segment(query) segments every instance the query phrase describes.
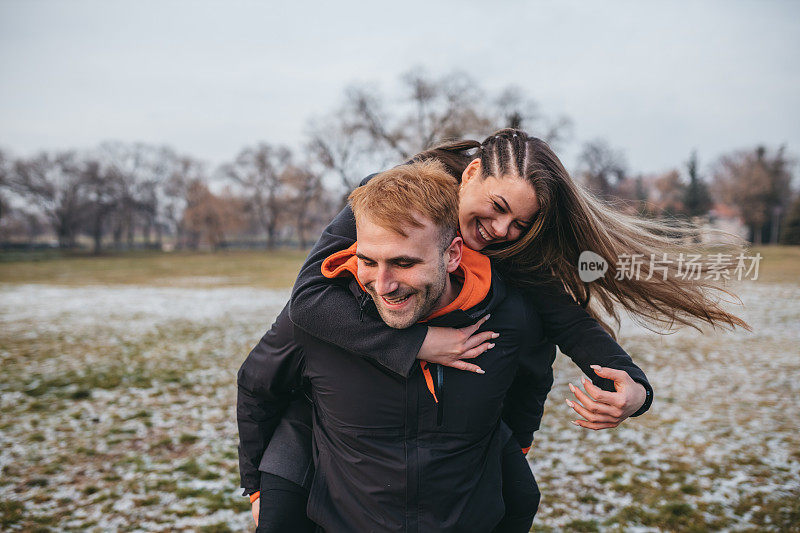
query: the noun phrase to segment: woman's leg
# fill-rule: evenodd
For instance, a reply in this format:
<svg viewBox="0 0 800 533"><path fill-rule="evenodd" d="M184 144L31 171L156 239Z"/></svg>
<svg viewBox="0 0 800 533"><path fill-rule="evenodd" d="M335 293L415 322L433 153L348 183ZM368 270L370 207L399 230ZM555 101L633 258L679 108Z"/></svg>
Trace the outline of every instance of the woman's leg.
<svg viewBox="0 0 800 533"><path fill-rule="evenodd" d="M309 494L307 490L292 482L278 476L262 472L260 492L259 519L256 533L283 533L287 532L306 533L313 533L317 526L306 517L306 508Z"/></svg>
<svg viewBox="0 0 800 533"><path fill-rule="evenodd" d="M505 507L505 515L493 532L497 533L527 533L530 529L540 501L540 493L533 474L526 458L515 440L511 439L503 450L502 467L502 490Z"/></svg>

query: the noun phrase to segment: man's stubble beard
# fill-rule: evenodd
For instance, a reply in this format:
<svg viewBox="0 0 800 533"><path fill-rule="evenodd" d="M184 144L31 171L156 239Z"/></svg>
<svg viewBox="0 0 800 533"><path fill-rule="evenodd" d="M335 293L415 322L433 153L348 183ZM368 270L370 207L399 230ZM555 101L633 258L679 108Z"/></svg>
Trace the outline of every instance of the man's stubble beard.
<svg viewBox="0 0 800 533"><path fill-rule="evenodd" d="M381 297L373 292L368 286L368 293L374 301L379 314L384 322L391 327L395 329L405 329L413 325L432 313L444 293L446 286L447 278L449 274L446 269L446 260L443 258L439 269L437 271L439 276L433 282L426 285L420 290L414 293L412 297L418 299L412 313L407 317L399 317L395 314L388 311L379 302ZM423 298L417 298L423 293Z"/></svg>

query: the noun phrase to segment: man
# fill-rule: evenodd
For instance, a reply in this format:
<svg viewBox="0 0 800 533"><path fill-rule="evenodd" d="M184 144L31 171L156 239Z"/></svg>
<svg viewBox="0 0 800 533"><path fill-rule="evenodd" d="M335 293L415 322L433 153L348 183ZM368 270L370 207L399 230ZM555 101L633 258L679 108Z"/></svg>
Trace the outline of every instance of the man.
<svg viewBox="0 0 800 533"><path fill-rule="evenodd" d="M493 349L478 359L485 376L419 365L406 376L394 374L374 362L296 330L293 337L303 349L263 350L255 349L259 364L244 364L240 373L240 434L255 434L241 431L243 419L260 419L256 426L268 442L277 417L305 376L310 381L314 404L314 453L316 469L308 505L309 516L330 531L411 530L434 531L490 531L503 515L500 479L502 451L510 441L510 430L500 423L501 414L517 431L516 456L524 462L518 448L529 444L553 377L545 371L553 361L530 361L531 347L542 339L538 322L518 296L508 295L501 281L492 275L486 257L464 250L457 234L457 189L451 177L427 164L398 167L377 177L350 196L356 218L358 242L354 248L329 257L324 266L329 277L356 274L349 285L365 313L377 312L390 327L405 328L427 317L429 325L464 326L491 310L490 328L500 333ZM503 402L520 366L533 368L513 402ZM241 397L243 389L271 399L256 409ZM274 464L261 469L287 479L297 479L298 472L283 473L284 464ZM256 486L243 469L243 487ZM257 464L255 452L241 464ZM260 446L247 444L243 438L241 450Z"/></svg>
<svg viewBox="0 0 800 533"><path fill-rule="evenodd" d="M500 334L482 364L485 375L455 371L434 374L421 365L404 379L359 356L322 342L296 329L294 338L301 347L274 362L269 388L276 400L276 411L305 378L309 379L314 406L313 412L315 472L308 504L308 516L327 531L490 531L502 519L504 508L501 491L501 455L512 434L500 421L505 394L515 378L519 356L539 338L535 319L517 296L509 295L500 281L492 276L487 257L472 252L468 264L462 264L463 245L457 234L457 186L451 177L430 163L415 167L394 169L376 177L351 195L350 202L357 221L357 247L332 256L324 267L330 276L357 274L350 285L366 313L377 311L388 325L403 329L427 317L432 325L467 326L490 310L492 329Z"/></svg>

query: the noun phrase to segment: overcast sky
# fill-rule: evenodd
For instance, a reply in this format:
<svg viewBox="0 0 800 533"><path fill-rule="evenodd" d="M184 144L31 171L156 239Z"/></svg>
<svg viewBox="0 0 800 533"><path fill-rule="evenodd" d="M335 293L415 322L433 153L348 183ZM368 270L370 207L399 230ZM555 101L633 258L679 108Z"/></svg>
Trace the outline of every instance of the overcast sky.
<svg viewBox="0 0 800 533"><path fill-rule="evenodd" d="M349 83L372 83L388 91L397 87L399 74L419 65L434 74L461 69L469 72L489 91L512 84L522 87L550 115L566 114L574 121L574 138L560 153L570 168L583 141L602 137L625 153L633 171L654 172L680 165L696 147L704 164L725 152L762 143L776 147L784 142L795 156L800 153L800 2L781 1L655 2L541 2L519 1L285 2L145 2L0 0L0 146L22 156L39 149L87 148L107 139L164 143L214 163L233 157L241 148L261 140L300 147L308 118L334 109Z"/></svg>

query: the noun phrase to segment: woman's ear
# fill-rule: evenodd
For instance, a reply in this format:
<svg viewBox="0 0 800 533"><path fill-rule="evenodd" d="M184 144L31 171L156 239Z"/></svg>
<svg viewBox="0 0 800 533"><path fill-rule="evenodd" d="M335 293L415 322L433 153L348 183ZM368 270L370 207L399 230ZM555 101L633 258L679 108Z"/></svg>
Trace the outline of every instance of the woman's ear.
<svg viewBox="0 0 800 533"><path fill-rule="evenodd" d="M461 181L462 185L467 183L474 177L480 175L481 171L481 161L478 157L469 163L463 172Z"/></svg>

